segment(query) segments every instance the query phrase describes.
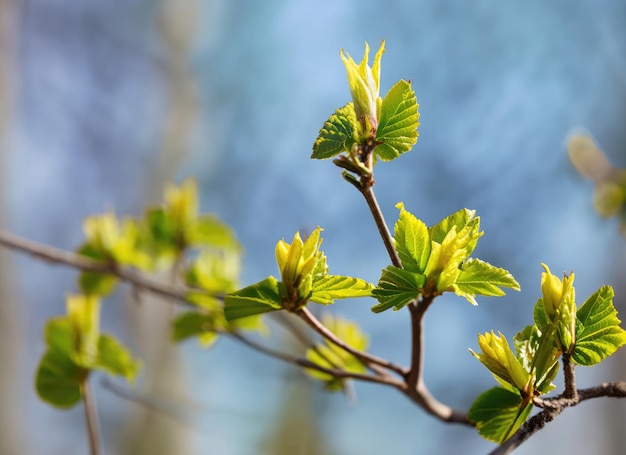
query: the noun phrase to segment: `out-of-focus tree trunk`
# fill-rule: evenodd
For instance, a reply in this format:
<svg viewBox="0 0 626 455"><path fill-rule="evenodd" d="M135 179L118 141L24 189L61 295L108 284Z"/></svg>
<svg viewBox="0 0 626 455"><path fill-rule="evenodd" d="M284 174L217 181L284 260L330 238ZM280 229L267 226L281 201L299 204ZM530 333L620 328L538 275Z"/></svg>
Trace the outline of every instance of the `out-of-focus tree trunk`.
<svg viewBox="0 0 626 455"><path fill-rule="evenodd" d="M145 198L146 204L161 199L164 184L173 180L181 159L181 153L187 150L190 132L197 114L194 80L188 69L189 52L194 33L198 6L196 0L164 0L161 4L160 26L161 36L166 47L163 52L164 68L169 84L168 115L165 120L159 164L154 175L149 179ZM128 309L129 324L137 354L141 357L144 363L143 380L138 390L140 394L178 403L186 400L186 381L183 363L177 347L170 341L171 323L174 308L171 302L165 302L154 296L143 295L140 303L131 302ZM167 455L177 453L192 453L193 437L191 430L180 422L157 410L138 406L129 418L124 446L121 451L128 454Z"/></svg>
<svg viewBox="0 0 626 455"><path fill-rule="evenodd" d="M323 411L324 396L327 392L321 391L319 382L310 380L292 367L288 366L281 392L277 399L279 406L279 411L274 426L270 428L259 448L259 454L268 455L329 455L333 453L332 449L327 443L320 425ZM294 355L305 356L305 351L302 346L293 342L293 338L287 335L281 346L282 350L286 348ZM300 321L296 320L292 323L308 336L307 327ZM314 342L310 338L309 343Z"/></svg>
<svg viewBox="0 0 626 455"><path fill-rule="evenodd" d="M23 453L25 449L20 426L23 422L21 399L25 394L20 390L22 382L19 377L21 372L21 345L20 316L10 274L9 257L7 251L0 251L0 422L0 454L16 454ZM12 112L12 98L15 80L12 71L15 66L13 61L16 35L14 28L17 21L17 0L0 0L0 226L6 226L6 211L4 196L6 192L2 188L6 171L8 151L7 134Z"/></svg>

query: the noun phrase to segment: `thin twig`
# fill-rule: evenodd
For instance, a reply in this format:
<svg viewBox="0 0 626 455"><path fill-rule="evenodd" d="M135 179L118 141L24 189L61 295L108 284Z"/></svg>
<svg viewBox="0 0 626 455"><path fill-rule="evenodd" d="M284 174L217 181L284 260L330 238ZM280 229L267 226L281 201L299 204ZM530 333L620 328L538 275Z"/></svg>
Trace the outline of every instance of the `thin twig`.
<svg viewBox="0 0 626 455"><path fill-rule="evenodd" d="M386 359L381 358L354 348L339 338L329 330L304 306L297 314L320 335L334 344L358 358L366 363L371 363L388 369L404 377L407 373L407 369L393 363Z"/></svg>
<svg viewBox="0 0 626 455"><path fill-rule="evenodd" d="M334 368L338 367L332 359L314 343L311 337L303 330L301 330L307 326L298 327L295 323L295 321L301 323L301 320L291 320L292 314L284 312L275 312L270 314L267 316L271 317L280 324L283 328L287 330L306 348L314 351L323 359Z"/></svg>
<svg viewBox="0 0 626 455"><path fill-rule="evenodd" d="M402 266L396 249L393 242L393 238L388 228L381 210L371 186L363 187L359 188L366 201L387 251L393 265L399 268L402 268Z"/></svg>
<svg viewBox="0 0 626 455"><path fill-rule="evenodd" d="M129 283L137 289L141 289L179 301L186 301L189 292L206 293L206 291L199 289L173 285L153 279L138 271L127 267L122 267L116 264L109 264L96 261L83 256L19 237L4 231L0 231L0 244L10 249L26 253L45 262L64 265L84 271L106 274L115 276L122 281ZM218 298L222 295L214 295Z"/></svg>
<svg viewBox="0 0 626 455"><path fill-rule="evenodd" d="M594 387L583 389L577 389L574 395L576 398L567 397L565 392L557 397L542 399L536 399L532 401L543 408L543 410L531 418L520 427L515 434L501 445L493 450L489 455L504 455L510 453L537 432L542 429L545 425L553 420L567 408L576 406L581 402L589 399L603 397L626 398L626 381L604 383Z"/></svg>
<svg viewBox="0 0 626 455"><path fill-rule="evenodd" d="M376 376L365 374L355 373L340 369L334 368L327 368L319 365L306 359L277 351L262 345L246 337L240 333L234 332L224 332L230 336L251 348L259 352L284 362L296 365L304 368L311 369L327 374L335 378L344 379L352 379L388 385L396 388L403 389L404 383L387 376Z"/></svg>
<svg viewBox="0 0 626 455"><path fill-rule="evenodd" d="M88 437L90 450L90 455L100 455L101 443L97 411L95 397L93 396L87 377L82 382L81 386L82 390L84 406L84 411Z"/></svg>
<svg viewBox="0 0 626 455"><path fill-rule="evenodd" d="M120 398L137 404L171 419L174 421L191 429L194 428L190 418L174 404L165 402L160 398L147 395L127 388L117 384L105 376L100 378L100 385L107 390Z"/></svg>

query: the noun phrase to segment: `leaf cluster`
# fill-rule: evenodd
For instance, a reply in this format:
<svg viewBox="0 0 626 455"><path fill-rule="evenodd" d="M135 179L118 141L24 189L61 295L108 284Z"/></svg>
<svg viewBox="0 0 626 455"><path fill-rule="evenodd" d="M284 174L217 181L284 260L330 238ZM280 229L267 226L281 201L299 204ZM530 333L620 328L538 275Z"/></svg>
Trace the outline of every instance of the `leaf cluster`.
<svg viewBox="0 0 626 455"><path fill-rule="evenodd" d="M100 333L99 322L100 300L93 296L75 295L66 297L67 315L49 319L45 329L45 340L47 349L40 361L36 375L35 383L37 392L42 399L51 405L62 408L72 407L81 400L85 381L93 370L102 370L112 375L121 376L132 383L141 365L122 344L111 335Z"/></svg>
<svg viewBox="0 0 626 455"><path fill-rule="evenodd" d="M172 322L172 338L177 341L196 336L203 345L211 345L220 333L234 328L264 330L259 320L251 319L230 323L224 318L223 295L237 288L242 250L231 229L213 215L199 214L198 206L197 186L193 180L187 180L179 186L167 185L162 205L148 208L142 217L119 220L112 211L87 218L83 225L86 240L78 249L79 254L102 264L109 269L109 273L83 271L78 278L81 294L67 298L67 316L54 318L49 321L45 331L47 350L42 358L36 378L36 386L39 394L46 401L56 406L65 407L73 406L82 396L82 386L92 370L101 370L133 381L140 365L117 339L99 332L99 318L101 299L112 293L120 281L117 271L123 267L147 271L161 271L168 269L181 276L190 290L185 299L196 309L176 315Z"/></svg>
<svg viewBox="0 0 626 455"><path fill-rule="evenodd" d="M280 281L272 275L257 283L227 294L225 298L225 317L230 322L240 318L280 310L285 310L296 313L310 301L323 305L333 304L336 299L342 299L369 296L374 286L359 278L329 274L325 256L320 248L322 242L321 233L322 229L318 226L304 242L297 231L290 244L281 239L276 245L276 258L281 277Z"/></svg>
<svg viewBox="0 0 626 455"><path fill-rule="evenodd" d="M561 280L552 275L547 268L543 278L543 297L538 299L534 309L534 322L514 336L514 352L502 334L487 333L479 336L480 353L471 351L473 355L485 365L501 385L482 393L472 405L468 417L475 422L479 432L483 437L498 443L505 441L527 420L533 407L533 399L554 390L555 386L552 382L555 378L559 367L559 359L564 355L570 356L575 364L585 366L597 364L614 353L618 348L626 344L626 332L621 327L613 301L613 289L609 286L603 286L576 309L575 301L568 301L573 295L573 274ZM563 325L563 319L572 317L571 313L563 307L573 305L574 325ZM560 295L555 309L554 302L546 303L554 297L555 288L566 291L564 295ZM565 335L569 327L573 327L572 332ZM549 281L553 286L544 286Z"/></svg>
<svg viewBox="0 0 626 455"><path fill-rule="evenodd" d="M390 309L399 310L411 302L421 298L431 299L445 292L452 292L467 299L472 304L476 304L475 295L494 296L504 296L503 288L519 289L519 284L507 270L496 267L486 262L470 257L483 233L480 229L480 218L476 217L474 211L463 209L445 218L430 228L405 209L402 202L396 206L400 211L399 217L395 225L393 236L402 267L389 266L383 270L376 289L371 293L380 302L371 309L377 313Z"/></svg>

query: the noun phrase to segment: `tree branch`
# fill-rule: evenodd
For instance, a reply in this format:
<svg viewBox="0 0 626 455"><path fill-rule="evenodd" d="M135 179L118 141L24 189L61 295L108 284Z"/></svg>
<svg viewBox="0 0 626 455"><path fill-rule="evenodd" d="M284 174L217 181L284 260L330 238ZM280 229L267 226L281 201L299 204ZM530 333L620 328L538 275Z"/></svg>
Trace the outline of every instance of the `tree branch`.
<svg viewBox="0 0 626 455"><path fill-rule="evenodd" d="M571 359L571 354L567 353L563 353L562 357L565 389L564 388L563 397L578 401L578 392L576 388L575 376L575 372L574 370L575 366Z"/></svg>
<svg viewBox="0 0 626 455"><path fill-rule="evenodd" d="M406 369L387 360L356 349L349 345L339 338L329 330L304 306L297 314L320 335L324 338L363 361L366 364L374 364L388 369L404 377L407 373Z"/></svg>
<svg viewBox="0 0 626 455"><path fill-rule="evenodd" d="M504 455L510 453L537 432L554 419L567 408L576 406L581 402L592 398L605 397L626 398L626 381L604 383L597 386L585 389L577 389L574 395L576 398L567 397L565 391L558 397L543 399L537 399L533 400L535 404L543 408L543 410L531 418L519 428L517 432L501 445L492 451L489 455Z"/></svg>
<svg viewBox="0 0 626 455"><path fill-rule="evenodd" d="M359 189L366 201L387 251L392 263L395 267L402 268L401 263L393 242L393 238L388 228L381 210L371 186L363 187L363 186Z"/></svg>
<svg viewBox="0 0 626 455"><path fill-rule="evenodd" d="M388 385L400 389L405 385L403 383L388 376L376 376L365 374L351 372L336 368L327 368L319 365L306 359L277 351L262 345L252 340L237 332L225 332L223 333L230 336L238 341L259 352L279 360L304 368L312 369L329 375L335 378L342 379L351 379Z"/></svg>
<svg viewBox="0 0 626 455"><path fill-rule="evenodd" d="M85 377L82 382L81 386L83 398L85 420L86 424L90 451L90 455L100 455L101 443L99 428L98 417L95 399L92 394L92 392L87 378Z"/></svg>
<svg viewBox="0 0 626 455"><path fill-rule="evenodd" d="M113 275L137 288L141 289L179 301L187 301L187 295L191 292L208 293L201 289L185 287L155 280L136 270L118 265L99 262L80 255L28 240L14 235L4 231L0 231L0 244L12 250L26 253L45 262L64 265L83 271ZM219 298L224 296L214 295Z"/></svg>

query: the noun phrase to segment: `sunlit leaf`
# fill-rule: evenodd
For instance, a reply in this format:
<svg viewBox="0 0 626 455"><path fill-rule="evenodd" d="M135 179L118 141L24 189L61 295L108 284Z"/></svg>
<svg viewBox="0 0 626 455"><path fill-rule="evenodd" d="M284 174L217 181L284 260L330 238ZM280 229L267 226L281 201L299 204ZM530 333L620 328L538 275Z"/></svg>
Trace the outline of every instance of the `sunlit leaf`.
<svg viewBox="0 0 626 455"><path fill-rule="evenodd" d="M364 280L353 277L332 275L328 275L313 283L312 293L310 300L314 302L326 305L334 303L334 299L343 299L370 296L374 286Z"/></svg>
<svg viewBox="0 0 626 455"><path fill-rule="evenodd" d="M224 305L224 312L225 316L228 321L257 314L278 310L282 308L282 304L278 288L278 281L272 276L271 276L262 281L226 295Z"/></svg>
<svg viewBox="0 0 626 455"><path fill-rule="evenodd" d="M475 210L464 208L446 217L429 229L432 241L442 244L452 228L456 228L457 233L461 232L466 226L470 226L470 231L471 241L467 243L466 250L469 256L472 253L478 240L482 235L480 228L480 217L477 217Z"/></svg>
<svg viewBox="0 0 626 455"><path fill-rule="evenodd" d="M428 229L426 225L412 214L404 209L404 204L401 202L395 206L400 210L400 215L394 229L394 236L397 251L403 267L405 270L418 273L423 274L428 262L431 251L431 243Z"/></svg>
<svg viewBox="0 0 626 455"><path fill-rule="evenodd" d="M468 418L475 423L479 434L486 439L500 444L510 437L528 418L532 409L532 402L524 405L522 398L519 394L500 387L496 387L486 391L475 400L468 413Z"/></svg>
<svg viewBox="0 0 626 455"><path fill-rule="evenodd" d="M588 366L596 364L613 354L618 348L626 344L626 333L620 326L621 321L617 318L617 312L613 304L614 290L609 286L603 286L580 306L577 312L577 318L580 323L577 327L575 348L572 354L572 358L576 364Z"/></svg>
<svg viewBox="0 0 626 455"><path fill-rule="evenodd" d="M409 82L400 79L388 92L383 99L380 110L378 127L376 135L376 140L381 143L374 149L374 153L383 161L390 161L410 150L417 141L419 121L419 116L417 100Z"/></svg>
<svg viewBox="0 0 626 455"><path fill-rule="evenodd" d="M311 158L318 159L326 159L331 158L345 151L349 151L355 142L355 132L357 129L357 120L352 102L337 110L324 124L314 144Z"/></svg>
<svg viewBox="0 0 626 455"><path fill-rule="evenodd" d="M503 287L520 291L520 285L506 269L499 268L478 259L471 258L461 264L460 271L453 286L455 293L466 298L471 304L476 304L474 297L475 295L494 296L501 296L506 294L501 288Z"/></svg>
<svg viewBox="0 0 626 455"><path fill-rule="evenodd" d="M383 270L377 288L372 291L372 295L380 302L371 308L373 312L378 313L392 308L398 310L406 305L419 296L427 278L423 275L411 272L393 266L389 266Z"/></svg>

